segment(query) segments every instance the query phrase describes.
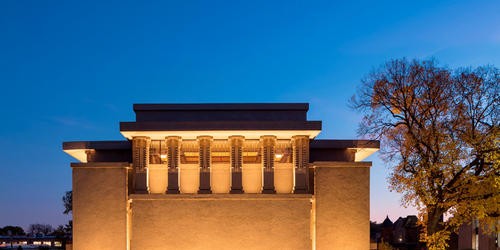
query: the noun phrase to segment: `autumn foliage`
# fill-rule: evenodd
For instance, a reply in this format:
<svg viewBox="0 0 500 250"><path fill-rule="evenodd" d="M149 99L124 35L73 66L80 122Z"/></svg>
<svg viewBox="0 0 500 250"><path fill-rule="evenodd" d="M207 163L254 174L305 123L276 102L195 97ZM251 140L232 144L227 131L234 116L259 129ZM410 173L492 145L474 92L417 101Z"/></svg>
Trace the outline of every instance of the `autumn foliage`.
<svg viewBox="0 0 500 250"><path fill-rule="evenodd" d="M451 230L456 230L462 223L470 223L472 219L479 219L488 230L500 230L497 224L500 217L500 130L499 122L500 91L500 70L491 66L453 70L439 66L433 61L424 61L400 59L391 61L369 74L363 81L357 93L350 104L364 115L359 130L360 134L382 141L381 155L393 170L389 180L391 189L403 194L403 204L417 206L424 229L423 237L427 242L429 249L444 249Z"/></svg>

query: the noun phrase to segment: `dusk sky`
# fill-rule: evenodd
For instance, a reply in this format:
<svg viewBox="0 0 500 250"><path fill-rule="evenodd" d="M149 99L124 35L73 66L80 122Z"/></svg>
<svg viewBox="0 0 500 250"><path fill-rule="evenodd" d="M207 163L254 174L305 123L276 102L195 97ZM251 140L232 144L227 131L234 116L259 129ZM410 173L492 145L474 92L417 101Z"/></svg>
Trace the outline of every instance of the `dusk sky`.
<svg viewBox="0 0 500 250"><path fill-rule="evenodd" d="M124 140L119 131L119 122L135 120L132 103L310 102L309 120L323 120L323 131L318 138L348 139L359 138L356 131L361 116L346 105L365 75L388 60L402 57L424 59L434 58L442 65L450 67L474 66L490 64L500 67L500 4L498 0L484 1L325 1L98 1L0 1L0 82L1 86L0 159L0 226L11 225L27 226L32 223L65 224L70 217L63 215L62 195L71 188L71 162L77 161L62 151L62 141L91 140ZM375 155L367 159L373 161L371 172L371 220L381 222L387 214L391 219L416 213L414 208L401 208L399 194L388 191L388 166Z"/></svg>

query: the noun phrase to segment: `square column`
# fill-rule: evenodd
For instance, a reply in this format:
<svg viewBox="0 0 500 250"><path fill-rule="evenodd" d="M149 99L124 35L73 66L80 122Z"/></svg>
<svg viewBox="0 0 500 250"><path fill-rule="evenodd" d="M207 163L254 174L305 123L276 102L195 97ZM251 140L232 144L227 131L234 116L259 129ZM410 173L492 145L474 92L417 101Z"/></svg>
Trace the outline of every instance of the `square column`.
<svg viewBox="0 0 500 250"><path fill-rule="evenodd" d="M198 136L199 155L200 177L200 184L198 194L208 194L212 193L210 185L210 176L211 154L211 150L212 136Z"/></svg>
<svg viewBox="0 0 500 250"><path fill-rule="evenodd" d="M243 193L242 180L243 148L244 136L230 136L229 140L231 147L230 161L231 167L231 189L230 194L239 194Z"/></svg>
<svg viewBox="0 0 500 250"><path fill-rule="evenodd" d="M180 152L180 145L181 137L175 136L170 136L166 138L167 151L168 173L168 181L167 194L180 194L179 187L179 174L178 176L179 171L180 157L179 158Z"/></svg>
<svg viewBox="0 0 500 250"><path fill-rule="evenodd" d="M294 189L294 193L299 194L303 194L308 193L308 175L309 169L308 171L309 161L309 136L304 136L299 135L299 136L292 136L293 153L294 175L295 182Z"/></svg>
<svg viewBox="0 0 500 250"><path fill-rule="evenodd" d="M139 136L141 137L134 137L132 141L133 161L133 168L134 174L133 181L134 193L141 194L148 194L148 183L147 170L149 163L149 157L150 143L151 141L149 137Z"/></svg>
<svg viewBox="0 0 500 250"><path fill-rule="evenodd" d="M275 152L276 136L262 136L261 138L262 152L262 156L263 154L262 160L264 175L264 180L262 193L268 194L272 194L276 193L274 185L274 162Z"/></svg>

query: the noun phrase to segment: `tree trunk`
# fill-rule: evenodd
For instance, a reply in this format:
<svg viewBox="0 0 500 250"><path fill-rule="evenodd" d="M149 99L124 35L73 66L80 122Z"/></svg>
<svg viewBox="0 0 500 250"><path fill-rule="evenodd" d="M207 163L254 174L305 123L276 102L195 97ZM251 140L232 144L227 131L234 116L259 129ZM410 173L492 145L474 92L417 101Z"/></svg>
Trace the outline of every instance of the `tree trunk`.
<svg viewBox="0 0 500 250"><path fill-rule="evenodd" d="M427 209L428 213L427 224L427 235L432 235L435 233L444 229L443 220L443 216L444 212L440 209L436 207L430 206Z"/></svg>

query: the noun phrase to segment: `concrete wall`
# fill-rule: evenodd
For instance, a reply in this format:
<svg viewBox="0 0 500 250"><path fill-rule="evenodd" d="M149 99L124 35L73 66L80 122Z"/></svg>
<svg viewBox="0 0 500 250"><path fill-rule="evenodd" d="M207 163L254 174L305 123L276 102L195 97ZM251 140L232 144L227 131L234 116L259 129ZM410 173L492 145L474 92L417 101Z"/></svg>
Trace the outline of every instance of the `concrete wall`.
<svg viewBox="0 0 500 250"><path fill-rule="evenodd" d="M221 194L203 195L132 195L132 218L131 249L274 249L311 249L310 231L311 195L268 195L256 194L228 195Z"/></svg>
<svg viewBox="0 0 500 250"><path fill-rule="evenodd" d="M100 249L127 249L127 179L128 163L72 163L73 173L73 249L83 250L87 249L91 250Z"/></svg>
<svg viewBox="0 0 500 250"><path fill-rule="evenodd" d="M353 162L314 162L314 195L282 194L209 194L205 195L189 194L166 195L162 194L148 194L128 195L129 163L83 163L73 164L73 196L74 234L73 245L75 249L174 249L311 249L314 243L316 249L369 249L369 179L371 163ZM127 208L130 200L131 208Z"/></svg>
<svg viewBox="0 0 500 250"><path fill-rule="evenodd" d="M370 210L369 193L370 162L314 162L315 174L315 197L314 201L316 229L315 233L316 237L316 249L320 250L327 249L335 249L364 250L369 249L370 245L369 232Z"/></svg>

